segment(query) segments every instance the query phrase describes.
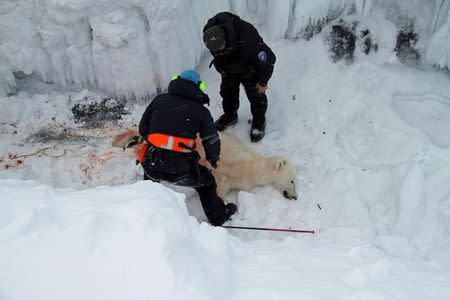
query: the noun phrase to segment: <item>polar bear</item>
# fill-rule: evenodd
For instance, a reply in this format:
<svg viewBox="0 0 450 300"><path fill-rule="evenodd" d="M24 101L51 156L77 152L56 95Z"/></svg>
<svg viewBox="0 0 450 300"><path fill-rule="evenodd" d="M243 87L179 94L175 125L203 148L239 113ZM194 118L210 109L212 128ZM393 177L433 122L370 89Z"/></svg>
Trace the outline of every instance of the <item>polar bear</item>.
<svg viewBox="0 0 450 300"><path fill-rule="evenodd" d="M234 136L228 133L220 133L221 145L221 153L217 168L215 169L207 162L201 140L197 137L196 146L196 151L200 154L200 159L199 163L205 166L211 170L217 182L217 193L221 198L225 198L231 190L241 190L248 191L255 187L260 186L271 185L277 189L288 199L297 199L297 194L295 185L296 177L295 170L290 162L279 156L264 156L240 141ZM138 135L137 131L131 129L117 135L113 141L112 145L116 147L123 147L129 138L133 136Z"/></svg>
<svg viewBox="0 0 450 300"><path fill-rule="evenodd" d="M211 169L216 180L217 184L217 192L220 197L226 197L231 190L241 190L248 191L257 186L272 185L281 192L287 199L297 199L297 195L295 186L296 174L292 165L285 159L279 156L264 156L243 143L234 136L227 133L220 133L221 145L221 153L217 169L212 168L206 160L203 148L201 142L197 142L196 150L199 152L201 158L200 163Z"/></svg>

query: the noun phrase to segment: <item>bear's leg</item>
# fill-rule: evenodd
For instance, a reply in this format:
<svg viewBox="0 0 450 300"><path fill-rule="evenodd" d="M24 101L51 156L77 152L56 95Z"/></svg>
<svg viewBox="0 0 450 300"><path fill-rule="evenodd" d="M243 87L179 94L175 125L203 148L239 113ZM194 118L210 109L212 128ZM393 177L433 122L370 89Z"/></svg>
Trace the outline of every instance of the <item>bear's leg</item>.
<svg viewBox="0 0 450 300"><path fill-rule="evenodd" d="M217 181L219 182L217 188L217 192L218 196L222 198L223 200L227 196L230 190L230 188L228 184L226 184L223 182Z"/></svg>
<svg viewBox="0 0 450 300"><path fill-rule="evenodd" d="M218 196L222 198L223 200L228 195L229 191L229 185L227 184L226 177L222 175L220 171L222 167L220 164L218 168L213 170L213 176L214 176L217 187L216 189Z"/></svg>

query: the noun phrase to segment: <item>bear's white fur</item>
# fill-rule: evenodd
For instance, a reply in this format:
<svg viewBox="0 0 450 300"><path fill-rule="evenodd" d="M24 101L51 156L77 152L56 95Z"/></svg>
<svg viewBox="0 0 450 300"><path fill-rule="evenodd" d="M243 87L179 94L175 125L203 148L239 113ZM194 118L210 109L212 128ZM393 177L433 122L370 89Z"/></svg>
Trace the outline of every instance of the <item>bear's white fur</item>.
<svg viewBox="0 0 450 300"><path fill-rule="evenodd" d="M212 168L205 158L205 154L201 141L198 137L196 143L196 148L201 158L199 163L211 169L216 179L217 185L217 192L220 197L225 198L231 190L243 190L248 191L257 186L271 185L278 189L286 198L293 199L297 199L297 195L295 186L296 176L293 166L285 159L279 156L264 156L240 141L233 135L226 133L220 133L221 145L221 153L217 169ZM113 146L120 147L124 145L129 137L139 134L134 130L128 130L116 136L113 142Z"/></svg>
<svg viewBox="0 0 450 300"><path fill-rule="evenodd" d="M264 156L240 141L233 135L226 133L220 133L221 145L221 153L217 168L213 169L205 159L204 151L201 146L201 142L197 142L197 149L202 159L200 163L211 169L216 179L217 185L217 192L220 197L225 197L232 190L241 190L248 191L257 186L271 185L278 189L287 198L292 199L296 199L297 195L295 187L296 175L293 166L285 159L279 156Z"/></svg>

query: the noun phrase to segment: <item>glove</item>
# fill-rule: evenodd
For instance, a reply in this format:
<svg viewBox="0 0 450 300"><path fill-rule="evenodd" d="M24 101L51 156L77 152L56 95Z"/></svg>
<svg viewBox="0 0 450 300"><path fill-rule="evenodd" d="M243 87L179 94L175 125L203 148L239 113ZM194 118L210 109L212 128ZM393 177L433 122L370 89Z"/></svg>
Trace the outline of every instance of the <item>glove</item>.
<svg viewBox="0 0 450 300"><path fill-rule="evenodd" d="M210 162L211 166L215 169L218 167L218 160L214 160Z"/></svg>

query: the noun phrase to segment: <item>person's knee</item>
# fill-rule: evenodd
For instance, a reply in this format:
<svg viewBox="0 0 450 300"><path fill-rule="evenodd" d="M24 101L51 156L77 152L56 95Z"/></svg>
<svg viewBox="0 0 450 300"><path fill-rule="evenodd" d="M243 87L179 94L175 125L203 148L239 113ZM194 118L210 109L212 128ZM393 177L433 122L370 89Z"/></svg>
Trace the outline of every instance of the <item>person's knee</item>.
<svg viewBox="0 0 450 300"><path fill-rule="evenodd" d="M235 100L239 98L239 88L235 89L225 88L221 88L220 92L219 92L222 97L222 98L226 99L230 99Z"/></svg>

